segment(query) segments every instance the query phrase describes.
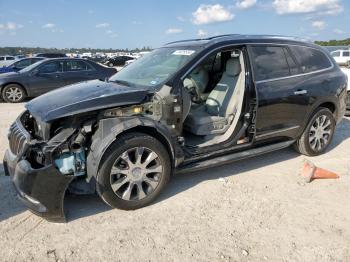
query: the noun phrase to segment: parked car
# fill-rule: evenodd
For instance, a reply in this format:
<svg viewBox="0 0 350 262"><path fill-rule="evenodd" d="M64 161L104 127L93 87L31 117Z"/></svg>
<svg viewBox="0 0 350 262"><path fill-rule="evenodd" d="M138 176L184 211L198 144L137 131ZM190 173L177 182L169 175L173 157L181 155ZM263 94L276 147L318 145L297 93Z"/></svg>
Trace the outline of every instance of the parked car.
<svg viewBox="0 0 350 262"><path fill-rule="evenodd" d="M0 67L8 66L8 65L12 63L17 59L14 56L0 56Z"/></svg>
<svg viewBox="0 0 350 262"><path fill-rule="evenodd" d="M314 44L293 38L270 36L226 35L206 39L172 42L129 65L106 81L98 80L84 82L50 92L27 103L26 109L11 126L8 137L10 148L5 152L4 165L6 174L11 176L20 197L32 211L52 221L64 221L63 202L65 191L69 187L70 192L91 193L97 192L104 202L113 207L129 210L143 207L151 203L165 187L172 174L204 169L294 145L296 151L309 156L315 156L325 152L332 140L336 125L342 118L345 112L347 79L328 52Z"/></svg>
<svg viewBox="0 0 350 262"><path fill-rule="evenodd" d="M46 58L38 57L33 57L31 58L24 58L14 62L11 64L5 67L0 68L0 74L4 73L13 72L17 72L28 66L33 64Z"/></svg>
<svg viewBox="0 0 350 262"><path fill-rule="evenodd" d="M105 58L101 56L95 56L91 57L88 57L87 59L97 63L103 63L105 60Z"/></svg>
<svg viewBox="0 0 350 262"><path fill-rule="evenodd" d="M338 50L331 52L332 57L334 58L338 65L347 65L350 61L350 49L346 50Z"/></svg>
<svg viewBox="0 0 350 262"><path fill-rule="evenodd" d="M60 53L39 53L34 56L38 57L53 58L60 58L67 57L66 54Z"/></svg>
<svg viewBox="0 0 350 262"><path fill-rule="evenodd" d="M136 61L136 59L134 59L126 61L124 66L127 66Z"/></svg>
<svg viewBox="0 0 350 262"><path fill-rule="evenodd" d="M135 59L133 57L129 56L115 56L117 57L109 58L109 59L105 61L105 64L109 66L109 67L118 66L124 66L127 61Z"/></svg>
<svg viewBox="0 0 350 262"><path fill-rule="evenodd" d="M35 97L60 87L87 80L98 79L104 79L109 77L117 72L117 70L113 68L109 68L87 60L72 58L56 58L52 59L47 59L40 61L17 72L5 73L0 75L0 88L3 99L8 102L15 103L23 101L27 97Z"/></svg>
<svg viewBox="0 0 350 262"><path fill-rule="evenodd" d="M27 57L25 56L27 55L16 55L15 58L15 60L19 60Z"/></svg>

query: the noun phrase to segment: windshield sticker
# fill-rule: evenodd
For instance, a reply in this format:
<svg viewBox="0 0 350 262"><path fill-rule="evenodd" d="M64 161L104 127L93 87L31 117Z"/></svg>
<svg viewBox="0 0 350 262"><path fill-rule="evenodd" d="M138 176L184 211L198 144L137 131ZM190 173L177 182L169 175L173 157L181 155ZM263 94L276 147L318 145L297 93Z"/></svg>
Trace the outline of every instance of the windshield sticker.
<svg viewBox="0 0 350 262"><path fill-rule="evenodd" d="M151 85L155 85L159 82L154 80L150 82Z"/></svg>
<svg viewBox="0 0 350 262"><path fill-rule="evenodd" d="M193 54L195 51L193 50L177 50L173 52L173 56L174 55L189 56Z"/></svg>

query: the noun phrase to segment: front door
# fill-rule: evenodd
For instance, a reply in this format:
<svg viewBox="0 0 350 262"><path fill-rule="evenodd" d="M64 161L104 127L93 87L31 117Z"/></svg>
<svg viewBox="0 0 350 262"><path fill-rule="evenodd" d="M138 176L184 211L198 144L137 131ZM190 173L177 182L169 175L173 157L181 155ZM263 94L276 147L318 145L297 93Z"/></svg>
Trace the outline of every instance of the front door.
<svg viewBox="0 0 350 262"><path fill-rule="evenodd" d="M65 81L63 78L63 62L59 60L55 61L49 61L39 66L38 71L36 74L30 76L27 80L27 84L30 89L33 96L37 96L55 89L61 87L65 85Z"/></svg>

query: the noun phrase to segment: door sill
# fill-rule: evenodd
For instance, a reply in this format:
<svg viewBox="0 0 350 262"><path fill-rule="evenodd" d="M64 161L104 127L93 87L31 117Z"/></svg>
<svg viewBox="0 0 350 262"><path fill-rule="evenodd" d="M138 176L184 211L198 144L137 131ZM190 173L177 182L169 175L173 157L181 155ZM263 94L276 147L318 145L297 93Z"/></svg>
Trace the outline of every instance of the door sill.
<svg viewBox="0 0 350 262"><path fill-rule="evenodd" d="M250 149L243 151L226 155L220 156L205 160L201 161L192 162L178 167L175 173L178 174L183 173L192 172L208 168L225 164L243 159L248 158L281 149L288 147L293 144L296 140L290 140L288 141L280 142L275 144L263 146L256 148Z"/></svg>

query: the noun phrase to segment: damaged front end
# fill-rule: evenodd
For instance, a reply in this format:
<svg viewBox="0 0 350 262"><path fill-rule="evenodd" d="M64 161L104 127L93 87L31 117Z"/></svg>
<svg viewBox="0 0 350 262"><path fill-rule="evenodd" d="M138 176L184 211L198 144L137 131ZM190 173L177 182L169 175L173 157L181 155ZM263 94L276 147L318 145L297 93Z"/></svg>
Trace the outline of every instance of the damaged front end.
<svg viewBox="0 0 350 262"><path fill-rule="evenodd" d="M92 122L86 119L77 122L73 119L65 122L63 127L60 122L54 126L50 124L43 122L38 123L34 117L28 111L24 111L11 126L8 134L10 149L6 151L4 160L5 174L11 176L19 198L28 208L36 214L50 221L57 222L65 222L64 203L64 199L65 193L68 187L75 178L86 176L86 167L85 144L88 143L87 138L92 129Z"/></svg>

